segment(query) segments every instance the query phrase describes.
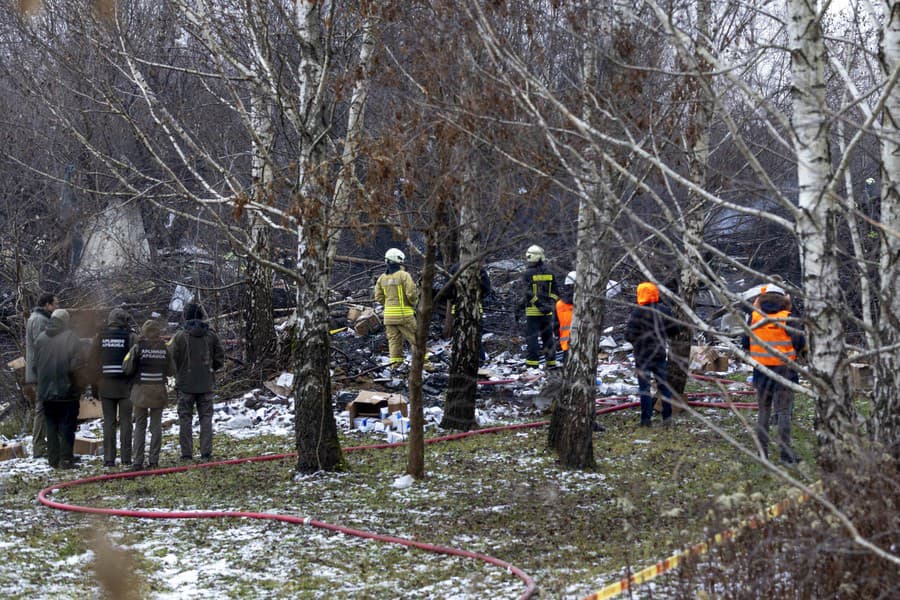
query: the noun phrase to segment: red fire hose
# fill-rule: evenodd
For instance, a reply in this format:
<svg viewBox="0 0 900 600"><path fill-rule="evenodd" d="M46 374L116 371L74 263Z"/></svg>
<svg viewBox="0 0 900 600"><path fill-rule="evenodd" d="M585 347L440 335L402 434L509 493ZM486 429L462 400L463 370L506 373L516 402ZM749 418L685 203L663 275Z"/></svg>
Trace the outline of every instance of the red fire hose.
<svg viewBox="0 0 900 600"><path fill-rule="evenodd" d="M526 589L518 598L525 600L532 597L536 590L536 585L533 579L519 568L507 562L488 555L455 548L430 544L393 536L379 534L328 523L308 517L239 511L157 511L102 508L53 501L49 496L60 489L117 479L145 477L219 466L279 460L296 457L295 452L227 460L145 471L112 473L59 483L46 487L39 492L38 501L51 508L75 512L135 518L164 519L245 518L276 521L310 526L352 536L411 547L429 552L478 560L505 569L525 583ZM429 444L462 439L470 436L541 427L550 422L544 421L493 427L451 434L425 440ZM743 409L757 408L755 403L707 402L689 401L690 406ZM639 402L623 402L610 406L606 406L595 411L599 415L639 406ZM349 452L404 446L404 442L349 447L343 450ZM688 394L701 397L721 394L715 393ZM603 400L626 400L626 396L608 398ZM732 394L753 392L728 392Z"/></svg>

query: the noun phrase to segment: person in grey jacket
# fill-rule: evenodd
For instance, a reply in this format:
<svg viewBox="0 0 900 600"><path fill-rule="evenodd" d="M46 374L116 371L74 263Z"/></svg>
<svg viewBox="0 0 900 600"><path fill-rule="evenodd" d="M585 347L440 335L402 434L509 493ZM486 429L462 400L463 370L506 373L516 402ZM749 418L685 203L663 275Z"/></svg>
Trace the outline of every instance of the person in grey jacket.
<svg viewBox="0 0 900 600"><path fill-rule="evenodd" d="M38 306L34 308L26 323L25 344L25 355L26 363L24 395L34 403L32 454L34 458L41 458L45 456L47 451L46 428L43 404L37 397L35 386L37 379L35 360L35 342L40 334L44 331L50 320L52 312L58 308L58 301L55 295L51 293L45 293L38 298Z"/></svg>
<svg viewBox="0 0 900 600"><path fill-rule="evenodd" d="M179 441L182 460L191 460L193 456L192 424L194 407L196 406L200 427L199 445L202 460L210 460L212 453L212 431L214 372L224 367L224 350L216 333L212 331L204 320L205 314L199 305L191 303L185 307L184 314L185 321L184 328L176 333L169 345L175 369L177 400L177 409L179 421Z"/></svg>
<svg viewBox="0 0 900 600"><path fill-rule="evenodd" d="M73 446L80 399L86 376L86 355L80 339L68 326L69 314L66 310L58 309L53 312L46 328L35 341L34 352L38 400L43 403L47 435L47 457L52 468L74 468Z"/></svg>
<svg viewBox="0 0 900 600"><path fill-rule="evenodd" d="M142 326L141 331L142 335L126 356L123 365L123 371L132 380L131 396L134 418L133 457L133 470L143 469L144 464L147 423L149 418L151 439L148 457L148 468L153 469L158 467L162 440L161 419L163 410L167 403L166 379L173 371L170 351L160 336L160 325L154 320L147 320Z"/></svg>
<svg viewBox="0 0 900 600"><path fill-rule="evenodd" d="M103 419L103 446L105 467L114 467L116 458L116 434L118 428L121 453L121 462L124 467L132 464L132 407L130 397L130 382L123 372L123 362L127 353L137 341L137 336L131 329L132 316L124 309L115 308L110 311L107 320L107 327L93 338L91 346L91 358L95 371L99 397L102 405Z"/></svg>

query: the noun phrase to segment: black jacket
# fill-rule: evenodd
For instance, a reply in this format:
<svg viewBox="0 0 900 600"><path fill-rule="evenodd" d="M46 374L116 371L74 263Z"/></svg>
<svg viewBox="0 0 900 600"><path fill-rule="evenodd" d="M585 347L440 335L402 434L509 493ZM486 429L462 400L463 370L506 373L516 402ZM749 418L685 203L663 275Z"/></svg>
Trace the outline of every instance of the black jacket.
<svg viewBox="0 0 900 600"><path fill-rule="evenodd" d="M214 386L214 372L222 368L225 360L224 350L218 337L209 327L207 323L198 319L187 320L183 330L177 332L169 343L176 376L176 389L182 392L196 394L203 394L211 392Z"/></svg>
<svg viewBox="0 0 900 600"><path fill-rule="evenodd" d="M626 326L625 339L633 345L636 366L641 367L651 362L667 358L667 342L668 338L677 334L681 330L677 323L673 320L671 310L667 305L660 303L651 303L644 306L638 305L632 312Z"/></svg>
<svg viewBox="0 0 900 600"><path fill-rule="evenodd" d="M517 307L517 311L525 310L526 316L554 315L555 304L558 298L558 287L554 273L542 260L529 265L521 275L520 285L521 289Z"/></svg>
<svg viewBox="0 0 900 600"><path fill-rule="evenodd" d="M86 351L77 335L60 319L52 318L35 342L35 367L37 379L37 392L39 400L44 402L65 401L77 401L82 393L86 376Z"/></svg>

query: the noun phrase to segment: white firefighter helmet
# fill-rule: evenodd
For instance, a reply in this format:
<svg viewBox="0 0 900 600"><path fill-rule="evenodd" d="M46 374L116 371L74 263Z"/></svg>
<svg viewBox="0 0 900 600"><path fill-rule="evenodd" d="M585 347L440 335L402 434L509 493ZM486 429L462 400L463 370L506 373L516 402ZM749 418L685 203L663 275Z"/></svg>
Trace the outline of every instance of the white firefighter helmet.
<svg viewBox="0 0 900 600"><path fill-rule="evenodd" d="M564 281L564 285L575 285L576 279L576 275L577 275L576 271L570 271L566 276L565 280Z"/></svg>
<svg viewBox="0 0 900 600"><path fill-rule="evenodd" d="M396 248L391 248L386 251L385 256L385 262L393 264L404 264L405 260L405 254L400 250Z"/></svg>
<svg viewBox="0 0 900 600"><path fill-rule="evenodd" d="M775 283L769 283L766 284L760 288L760 294L764 294L769 293L775 294L786 295L785 290L780 286Z"/></svg>
<svg viewBox="0 0 900 600"><path fill-rule="evenodd" d="M544 260L544 251L542 247L535 245L531 245L526 251L525 257L528 263L535 263Z"/></svg>

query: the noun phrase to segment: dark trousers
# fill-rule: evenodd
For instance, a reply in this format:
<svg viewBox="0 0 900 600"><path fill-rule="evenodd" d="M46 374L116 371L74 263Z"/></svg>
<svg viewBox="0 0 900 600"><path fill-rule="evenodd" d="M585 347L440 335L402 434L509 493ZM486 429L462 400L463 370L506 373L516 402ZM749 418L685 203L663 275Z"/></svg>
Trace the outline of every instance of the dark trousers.
<svg viewBox="0 0 900 600"><path fill-rule="evenodd" d="M666 358L662 358L643 363L637 367L637 374L641 408L641 424L648 424L652 421L654 400L650 393L651 389L651 377L655 379L658 389L662 396L662 417L664 421L672 417L672 406L668 400L672 398L672 391L667 382L667 362Z"/></svg>
<svg viewBox="0 0 900 600"><path fill-rule="evenodd" d="M132 433L133 429L132 418L132 405L130 397L122 398L113 398L101 397L103 416L103 440L104 460L107 464L114 462L116 457L116 433L118 428L121 453L121 461L123 465L132 464Z"/></svg>
<svg viewBox="0 0 900 600"><path fill-rule="evenodd" d="M73 459L73 450L77 420L80 406L77 398L58 401L44 401L44 412L47 436L47 458L51 467L70 466Z"/></svg>
<svg viewBox="0 0 900 600"><path fill-rule="evenodd" d="M193 446L192 427L194 406L196 406L200 427L199 446L202 457L209 457L212 453L212 438L213 432L212 428L213 406L212 394L188 393L177 391L177 410L179 422L179 440L181 457L193 457Z"/></svg>
<svg viewBox="0 0 900 600"><path fill-rule="evenodd" d="M555 357L556 351L553 330L553 318L550 314L543 316L526 316L526 341L527 345L526 366L531 367L539 366L540 356L545 356L548 365L556 365Z"/></svg>
<svg viewBox="0 0 900 600"><path fill-rule="evenodd" d="M795 462L795 456L791 448L792 415L794 402L794 395L793 391L780 385L774 384L769 380L765 380L767 384L757 389L758 412L757 425L757 437L764 456L768 458L768 448L770 440L769 432L770 424L773 419L776 423L781 462Z"/></svg>

